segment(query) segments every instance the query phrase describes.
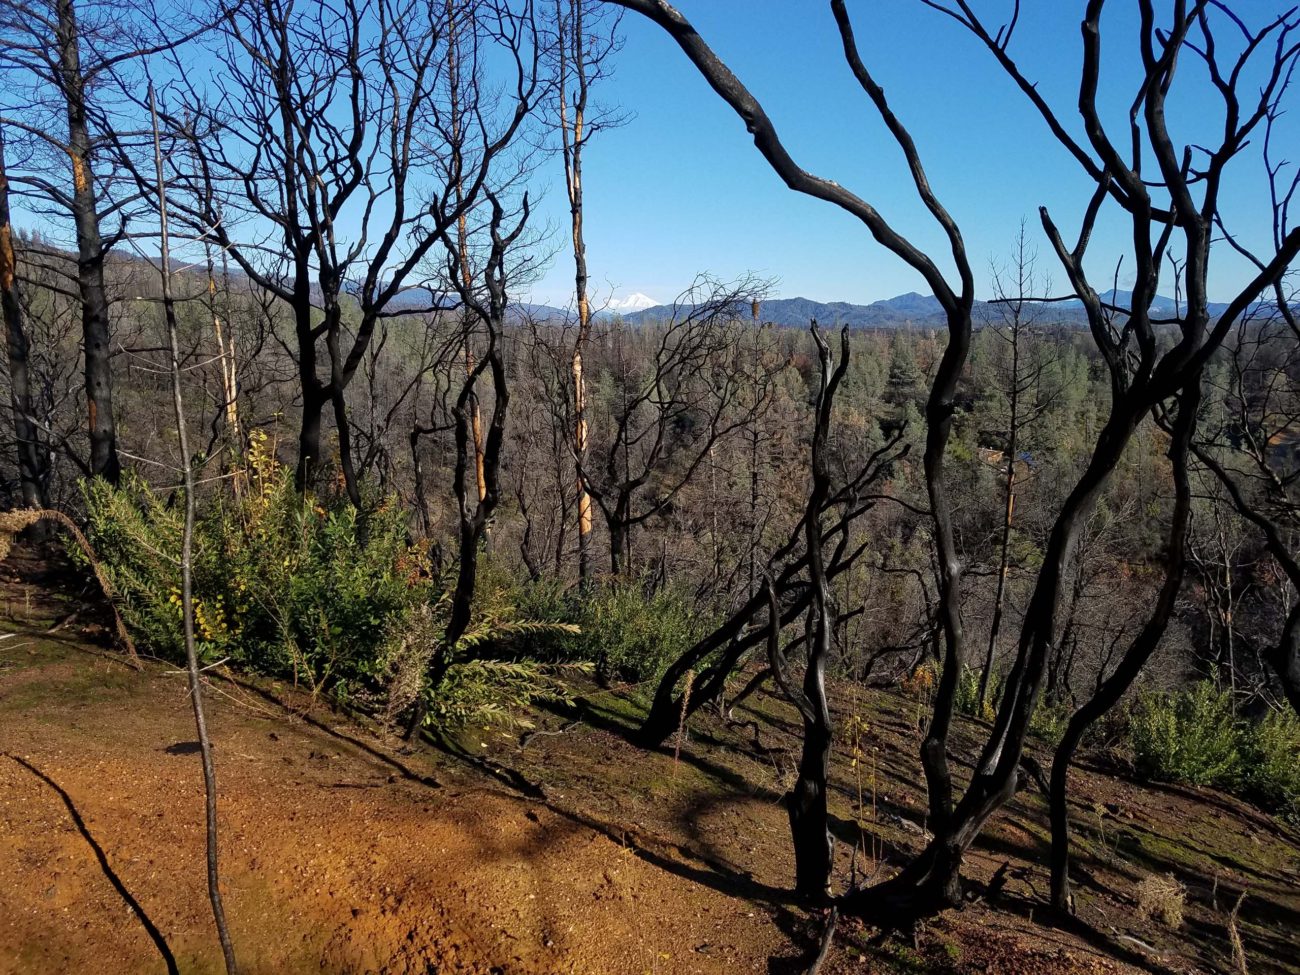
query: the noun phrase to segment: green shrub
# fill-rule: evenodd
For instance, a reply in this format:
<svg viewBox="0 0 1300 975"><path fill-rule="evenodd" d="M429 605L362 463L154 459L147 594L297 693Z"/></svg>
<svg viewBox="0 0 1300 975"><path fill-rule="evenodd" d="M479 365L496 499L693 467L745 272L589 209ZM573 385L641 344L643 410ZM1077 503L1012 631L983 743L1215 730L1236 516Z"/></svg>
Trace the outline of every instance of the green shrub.
<svg viewBox="0 0 1300 975"><path fill-rule="evenodd" d="M1047 744L1055 747L1061 740L1074 710L1064 701L1044 701L1040 700L1030 718L1029 732Z"/></svg>
<svg viewBox="0 0 1300 975"><path fill-rule="evenodd" d="M87 536L119 597L119 609L136 642L155 655L174 661L184 660L182 620L179 604L181 579L178 560L183 526L183 511L167 505L134 475L124 475L119 489L98 478L82 485L90 520ZM68 548L71 559L84 564L84 557L78 548Z"/></svg>
<svg viewBox="0 0 1300 975"><path fill-rule="evenodd" d="M658 679L670 663L710 631L714 622L710 614L701 612L685 594L672 587L664 587L649 593L639 580L616 581L593 591L584 597L578 614L582 632L575 647L578 658L595 663L603 674L637 682Z"/></svg>
<svg viewBox="0 0 1300 975"><path fill-rule="evenodd" d="M508 598L514 590L497 586L490 572L484 586L480 584L477 594L485 596L481 604L477 598L471 626L450 651L446 675L433 687L426 679L430 665L442 649L451 600L447 593L432 604L419 607L389 634L379 655L388 695L386 715L391 721L422 697L426 724L444 728L457 728L470 723L518 723L514 710L539 700L569 701L569 693L562 672L576 665L549 665L530 658L532 647L539 639L578 636L578 627L569 623L520 619Z"/></svg>
<svg viewBox="0 0 1300 975"><path fill-rule="evenodd" d="M995 711L992 702L996 690L991 680L985 699L981 702L979 692L981 671L968 667L962 667L958 679L954 700L954 707L958 713L990 722L995 718Z"/></svg>
<svg viewBox="0 0 1300 975"><path fill-rule="evenodd" d="M1243 760L1239 748L1240 732L1232 710L1231 694L1218 688L1213 680L1205 680L1175 694L1147 694L1140 698L1133 712L1130 726L1136 769L1147 778L1197 785L1210 785L1231 789L1240 781Z"/></svg>
<svg viewBox="0 0 1300 975"><path fill-rule="evenodd" d="M404 516L389 502L371 503L360 513L344 500L329 505L296 493L290 471L274 460L264 440L255 439L250 454L252 477L240 499L207 505L195 522L193 574L196 633L204 660L227 658L249 670L297 681L342 698L377 687L383 668L377 650L392 627L434 591L420 555L407 545ZM179 562L182 512L165 504L138 478L127 478L119 489L97 480L85 485L92 543L121 598L123 618L152 653L174 660L183 655Z"/></svg>
<svg viewBox="0 0 1300 975"><path fill-rule="evenodd" d="M1267 810L1279 813L1293 820L1300 820L1300 719L1292 712L1271 711L1264 720L1243 730L1241 747L1244 768L1243 787L1247 796Z"/></svg>

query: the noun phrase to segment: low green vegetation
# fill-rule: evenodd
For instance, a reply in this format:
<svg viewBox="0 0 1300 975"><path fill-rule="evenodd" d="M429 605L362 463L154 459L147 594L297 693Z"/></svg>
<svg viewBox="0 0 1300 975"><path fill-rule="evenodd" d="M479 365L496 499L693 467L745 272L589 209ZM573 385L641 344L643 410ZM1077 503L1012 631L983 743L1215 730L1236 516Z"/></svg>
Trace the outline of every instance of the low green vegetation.
<svg viewBox="0 0 1300 975"><path fill-rule="evenodd" d="M1300 722L1294 714L1271 711L1260 721L1247 721L1234 714L1231 693L1208 678L1174 693L1151 693L1141 696L1132 710L1130 730L1135 766L1140 776L1152 780L1215 787L1247 797L1267 810L1300 820Z"/></svg>
<svg viewBox="0 0 1300 975"><path fill-rule="evenodd" d="M506 717L513 705L564 694L553 667L524 656L521 646L535 637L576 636L579 627L562 619L528 620L519 615L510 578L486 571L469 629L446 654L449 664L435 689L425 680L432 660L439 655L449 607L449 581L433 573L421 549L408 543L405 515L387 499L372 500L359 512L343 498L327 502L297 494L290 471L273 458L265 441L254 438L249 458L252 475L239 497L214 501L202 510L195 530L194 583L196 635L204 662L227 661L248 672L294 682L339 703L395 717L424 696L427 721L447 725ZM127 478L119 489L97 479L84 487L92 538L101 563L120 594L122 615L142 646L157 656L176 661L184 655L178 553L183 514L137 478Z"/></svg>
<svg viewBox="0 0 1300 975"><path fill-rule="evenodd" d="M196 523L194 584L196 635L204 662L226 661L248 672L293 682L338 702L397 720L421 700L429 723L454 727L472 721L508 721L523 704L566 696L563 671L597 670L603 678L640 683L657 678L668 664L708 629L710 616L698 612L684 592L631 578L568 591L547 582L522 582L508 569L483 555L470 627L454 646L443 652L453 579L434 572L422 546L409 543L405 515L390 499L370 499L360 511L343 498L325 500L296 493L291 471L273 457L266 441L254 437L249 457L251 476L239 496L216 499L204 506ZM143 648L170 661L183 658L179 552L183 513L138 478L128 477L118 489L99 479L84 486L92 540L102 564L120 595L123 616ZM434 687L427 678L434 659L443 656L448 664Z"/></svg>

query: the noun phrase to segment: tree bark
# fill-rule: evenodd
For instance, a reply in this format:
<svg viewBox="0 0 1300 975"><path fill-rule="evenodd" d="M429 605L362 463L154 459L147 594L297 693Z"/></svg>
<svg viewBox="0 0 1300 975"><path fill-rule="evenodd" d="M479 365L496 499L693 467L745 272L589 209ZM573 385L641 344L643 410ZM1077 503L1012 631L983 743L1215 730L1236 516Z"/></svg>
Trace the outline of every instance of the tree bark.
<svg viewBox="0 0 1300 975"><path fill-rule="evenodd" d="M557 22L561 27L558 90L561 137L570 212L578 332L571 362L574 401L573 446L577 469L576 485L577 497L578 563L580 584L585 585L591 573L592 501L581 473L586 460L588 440L587 395L583 358L591 328L587 262L583 219L584 213L582 156L586 138L585 123L588 89L586 37L584 31L584 0L567 0L568 19L564 14L564 0L556 0ZM577 80L570 117L567 86L570 67Z"/></svg>
<svg viewBox="0 0 1300 975"><path fill-rule="evenodd" d="M228 975L236 975L238 968L225 916L219 884L217 785L203 699L203 684L195 638L192 573L195 512L194 475L184 406L177 321L172 293L165 176L152 86L148 95L152 120L160 226L160 261L161 285L169 348L174 417L182 466L184 494L184 517L180 563L182 578L181 599L189 691L200 749L205 792L207 882L209 897Z"/></svg>
<svg viewBox="0 0 1300 975"><path fill-rule="evenodd" d="M46 487L48 472L43 461L38 429L33 419L34 413L28 370L29 341L24 326L17 281L17 262L10 219L8 185L6 172L4 135L0 130L0 312L3 316L5 326L17 462L23 507L41 510L47 506Z"/></svg>
<svg viewBox="0 0 1300 975"><path fill-rule="evenodd" d="M90 472L116 485L122 471L117 451L112 392L110 316L104 277L104 249L100 233L95 186L90 165L91 140L88 129L85 84L80 61L80 39L73 0L56 0L56 36L59 49L60 81L66 104L69 132L68 147L73 179L72 207L77 249L77 284L82 307L84 373L90 447Z"/></svg>

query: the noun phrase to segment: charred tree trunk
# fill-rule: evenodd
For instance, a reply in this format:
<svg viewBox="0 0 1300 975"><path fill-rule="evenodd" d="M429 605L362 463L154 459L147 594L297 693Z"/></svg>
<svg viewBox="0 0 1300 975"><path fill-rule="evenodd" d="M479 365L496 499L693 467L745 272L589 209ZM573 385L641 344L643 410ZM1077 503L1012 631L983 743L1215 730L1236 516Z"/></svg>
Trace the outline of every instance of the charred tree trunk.
<svg viewBox="0 0 1300 975"><path fill-rule="evenodd" d="M995 659L996 649L1002 621L1009 564L1010 541L1015 507L1015 468L1018 444L1019 352L1019 343L1013 338L1013 366L1010 399L1010 429L1006 455L1007 467L1004 496L1004 515L1001 530L997 584L987 649L978 687L978 700L982 708L987 701L987 694Z"/></svg>
<svg viewBox="0 0 1300 975"><path fill-rule="evenodd" d="M168 216L163 158L152 86L148 94L152 119L160 229L161 286L169 349L174 418L181 458L184 494L184 517L180 560L181 576L181 603L190 699L200 748L205 794L207 883L210 902L228 975L237 975L238 968L225 916L219 882L218 855L217 784L203 698L203 682L196 645L192 577L195 510L193 461L190 452L182 383L177 321L171 286Z"/></svg>
<svg viewBox="0 0 1300 975"><path fill-rule="evenodd" d="M56 34L59 51L60 81L66 107L69 131L68 148L74 184L71 199L77 250L77 282L82 311L84 373L90 447L90 472L116 485L122 471L117 451L112 394L110 319L104 276L105 250L101 239L95 187L90 165L91 143L88 124L85 84L80 58L80 38L73 0L56 0Z"/></svg>
<svg viewBox="0 0 1300 975"><path fill-rule="evenodd" d="M17 262L10 219L8 185L5 167L4 133L0 130L0 312L4 319L17 459L21 495L24 507L31 509L47 508L46 487L48 474L38 438L38 429L35 422L28 370L29 343L24 326L17 281Z"/></svg>
<svg viewBox="0 0 1300 975"><path fill-rule="evenodd" d="M586 0L556 0L556 19L560 32L558 61L559 73L557 89L562 153L570 212L571 239L574 262L575 297L578 329L571 361L574 406L572 444L576 465L579 584L585 586L591 574L592 501L582 474L588 447L587 391L583 357L591 329L587 260L584 232L583 151L587 137L586 118L589 85L588 68L591 54L584 22ZM571 104L569 88L570 73L574 83Z"/></svg>
<svg viewBox="0 0 1300 975"><path fill-rule="evenodd" d="M833 840L828 827L827 785L829 776L832 739L829 711L825 709L825 695L819 667L816 675L811 668L805 680L804 695L819 693L822 709L814 721L805 720L798 778L794 786L783 800L787 810L792 834L796 870L795 891L801 896L815 902L825 901L829 897L833 855Z"/></svg>
<svg viewBox="0 0 1300 975"><path fill-rule="evenodd" d="M311 488L321 460L322 420L324 408L330 397L317 376L316 334L313 327L311 294L310 269L306 252L301 249L295 258L295 269L291 304L294 317L300 391L302 399L297 465L295 471L295 485L300 494Z"/></svg>
<svg viewBox="0 0 1300 975"><path fill-rule="evenodd" d="M1051 902L1054 909L1065 912L1070 906L1069 859L1069 831L1067 793L1069 768L1076 750L1088 729L1118 703L1136 679L1160 643L1174 610L1185 572L1185 548L1191 509L1191 495L1187 464L1190 443L1201 398L1198 375L1180 397L1169 450L1175 490L1175 503L1171 520L1164 581L1153 612L1111 676L1101 683L1095 694L1072 715L1054 756L1049 789L1052 842L1050 859L1051 873Z"/></svg>
<svg viewBox="0 0 1300 975"><path fill-rule="evenodd" d="M821 385L817 400L810 461L811 477L810 495L803 524L810 597L805 624L806 662L802 691L797 691L789 680L779 642L781 615L775 586L769 581L766 590L769 609L768 661L778 685L799 711L803 720L803 738L798 779L784 799L790 822L796 863L796 893L817 902L829 898L834 849L828 822L827 794L832 738L832 721L825 689L825 666L831 650L832 627L821 515L831 493L829 466L825 455L835 394L848 365L850 350L847 327L841 333L840 363L833 367L830 349L814 322L812 332L821 363Z"/></svg>
<svg viewBox="0 0 1300 975"><path fill-rule="evenodd" d="M508 252L525 228L530 213L526 194L514 230L502 231L507 216L498 198L490 191L485 192L493 210L490 224L491 248L482 276L485 301L473 286L473 274L462 269L455 274L461 298L487 330L486 350L464 381L454 408L456 453L454 485L459 514L457 582L452 594L449 619L428 675L429 687L435 692L449 670L470 623L477 584L477 557L501 497L500 470L510 396L503 347L507 306ZM478 382L485 373L490 377L494 398L488 429L483 441L481 481L474 442L474 408ZM454 263L468 256L456 240L445 234L444 239ZM423 701L416 706L407 732L408 738L423 720L425 712Z"/></svg>

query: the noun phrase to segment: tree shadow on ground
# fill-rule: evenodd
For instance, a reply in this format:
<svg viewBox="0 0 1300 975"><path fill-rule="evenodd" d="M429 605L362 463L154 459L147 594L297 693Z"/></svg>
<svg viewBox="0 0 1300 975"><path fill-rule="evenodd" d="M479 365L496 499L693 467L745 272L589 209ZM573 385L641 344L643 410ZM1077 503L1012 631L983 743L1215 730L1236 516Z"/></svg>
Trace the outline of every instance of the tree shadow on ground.
<svg viewBox="0 0 1300 975"><path fill-rule="evenodd" d="M40 769L21 757L8 753L3 753L16 763L26 769L48 786L61 799L71 818L75 827L92 851L104 876L138 919L161 956L170 975L178 975L179 971L176 960L163 935L111 866L105 852L88 828L70 795L55 781Z"/></svg>
<svg viewBox="0 0 1300 975"><path fill-rule="evenodd" d="M345 743L388 766L405 779L433 789L443 787L432 775L422 774L387 752L363 740L357 736L348 734L314 717L309 713L293 707L276 695L254 683L229 675L222 675L222 679L274 705L293 717L330 736Z"/></svg>

